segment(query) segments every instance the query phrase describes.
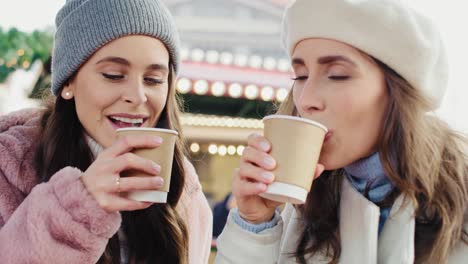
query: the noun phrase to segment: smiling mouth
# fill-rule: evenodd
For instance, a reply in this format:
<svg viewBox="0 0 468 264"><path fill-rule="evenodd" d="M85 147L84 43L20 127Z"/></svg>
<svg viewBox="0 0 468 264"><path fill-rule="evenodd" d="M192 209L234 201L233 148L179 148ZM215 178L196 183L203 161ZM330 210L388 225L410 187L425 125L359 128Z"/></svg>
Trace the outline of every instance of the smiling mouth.
<svg viewBox="0 0 468 264"><path fill-rule="evenodd" d="M136 127L142 127L145 122L148 118L134 118L115 116L107 116L107 117L111 124L115 129L123 128Z"/></svg>

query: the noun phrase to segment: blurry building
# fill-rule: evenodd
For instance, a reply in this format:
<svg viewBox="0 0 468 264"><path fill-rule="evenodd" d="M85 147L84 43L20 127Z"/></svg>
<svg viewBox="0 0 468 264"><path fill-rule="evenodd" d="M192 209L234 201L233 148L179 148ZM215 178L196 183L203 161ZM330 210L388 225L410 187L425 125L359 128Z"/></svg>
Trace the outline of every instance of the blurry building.
<svg viewBox="0 0 468 264"><path fill-rule="evenodd" d="M206 194L211 201L221 201L231 189L231 177L234 170L239 164L239 159L249 134L262 129L261 117L274 111L276 104L285 98L292 83L289 71L290 67L286 54L280 44L280 25L284 6L287 1L275 0L164 0L174 16L181 35L182 47L182 64L177 85L177 90L184 100L185 111L182 120L191 155Z"/></svg>

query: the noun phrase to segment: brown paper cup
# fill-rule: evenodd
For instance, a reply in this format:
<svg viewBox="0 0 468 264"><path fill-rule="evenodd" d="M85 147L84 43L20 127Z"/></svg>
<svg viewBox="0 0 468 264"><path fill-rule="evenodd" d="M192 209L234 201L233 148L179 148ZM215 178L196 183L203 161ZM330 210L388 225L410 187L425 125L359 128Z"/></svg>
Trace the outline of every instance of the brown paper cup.
<svg viewBox="0 0 468 264"><path fill-rule="evenodd" d="M158 175L164 179L164 185L158 190L136 191L120 194L124 197L134 200L139 201L159 203L166 203L170 185L173 159L175 143L178 135L177 131L168 129L152 128L124 128L116 130L119 137L127 135L145 135L158 136L163 139L162 145L156 148L148 149L136 149L131 152L139 156L153 161L161 166L161 173ZM142 177L151 177L154 175L149 175L141 171L135 170L129 170L121 173L121 177L133 177L137 176Z"/></svg>
<svg viewBox="0 0 468 264"><path fill-rule="evenodd" d="M315 171L325 136L328 130L324 125L304 118L282 115L272 115L264 118L264 136L272 143L272 149L270 155L276 160L277 165L273 173L275 176L275 181L269 185L266 191L259 195L265 198L283 203L287 202L295 204L304 204L311 187Z"/></svg>

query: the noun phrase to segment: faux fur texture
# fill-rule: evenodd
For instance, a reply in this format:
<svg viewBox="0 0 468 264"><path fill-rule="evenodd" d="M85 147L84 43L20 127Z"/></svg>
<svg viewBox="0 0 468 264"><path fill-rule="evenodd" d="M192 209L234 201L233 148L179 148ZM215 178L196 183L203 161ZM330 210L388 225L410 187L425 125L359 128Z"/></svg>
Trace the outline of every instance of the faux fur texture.
<svg viewBox="0 0 468 264"><path fill-rule="evenodd" d="M120 213L108 213L101 208L87 190L80 179L82 173L78 168L66 167L58 172L46 183L38 184L39 180L34 167L34 156L40 131L40 111L36 109L26 109L0 117L0 263L95 263L103 253L109 238L118 231L121 223ZM186 175L186 183L182 197L177 209L185 220L189 229L189 255L190 263L208 263L211 239L212 215L206 199L202 192L198 177L192 165L187 159L185 163Z"/></svg>

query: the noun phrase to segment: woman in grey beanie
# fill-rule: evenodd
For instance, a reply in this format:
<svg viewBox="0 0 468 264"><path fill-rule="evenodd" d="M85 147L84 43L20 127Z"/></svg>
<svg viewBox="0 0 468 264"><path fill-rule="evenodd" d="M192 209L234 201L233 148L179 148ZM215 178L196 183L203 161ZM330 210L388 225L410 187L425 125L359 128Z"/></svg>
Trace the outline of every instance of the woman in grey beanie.
<svg viewBox="0 0 468 264"><path fill-rule="evenodd" d="M179 37L171 15L160 0L68 0L55 19L57 28L52 59L52 102L43 110L25 110L0 117L0 263L206 263L209 257L212 219L211 212L194 169L184 155L179 119L179 106L176 99L175 80L179 65ZM158 191L165 183L160 174L164 167L131 153L134 148L157 148L164 143L160 137L143 135L118 138L115 130L128 127L159 128L173 129L179 132L174 151L169 191L165 203L130 200L124 193L131 191ZM143 171L151 177L120 177L121 172L129 170Z"/></svg>
<svg viewBox="0 0 468 264"><path fill-rule="evenodd" d="M270 152L274 147L261 135L251 136L233 180L233 192L239 209L232 210L224 230L217 241L218 251L216 263L349 263L362 264L389 263L466 263L468 258L468 144L466 136L458 134L437 117L428 113L440 105L447 83L447 60L439 33L428 19L396 0L297 0L287 8L283 22L283 42L290 56L295 77L291 92L277 113L315 120L328 127L316 171L308 174L315 178L305 204L296 205L286 204L281 216L275 210L280 203L265 199L260 195L268 189L275 177L272 172L277 165Z"/></svg>

